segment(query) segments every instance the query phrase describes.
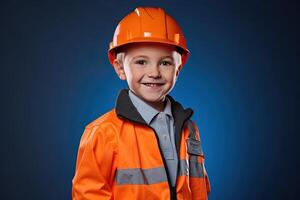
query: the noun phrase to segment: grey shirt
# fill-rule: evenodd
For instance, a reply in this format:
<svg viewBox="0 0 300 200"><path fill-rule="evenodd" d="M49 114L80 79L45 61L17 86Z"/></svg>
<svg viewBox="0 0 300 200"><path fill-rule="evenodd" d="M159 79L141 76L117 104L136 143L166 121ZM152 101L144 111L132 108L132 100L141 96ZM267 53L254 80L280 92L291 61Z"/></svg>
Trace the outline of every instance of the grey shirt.
<svg viewBox="0 0 300 200"><path fill-rule="evenodd" d="M178 158L176 149L175 144L175 139L174 132L175 134L174 125L174 119L172 115L171 104L170 100L166 97L166 104L164 110L160 112L152 107L146 103L141 99L135 95L132 91L129 90L129 96L133 104L141 115L147 124L154 129L157 135L159 140L159 144L163 155L166 162L169 173L172 186L175 186L176 182L177 174L177 170Z"/></svg>

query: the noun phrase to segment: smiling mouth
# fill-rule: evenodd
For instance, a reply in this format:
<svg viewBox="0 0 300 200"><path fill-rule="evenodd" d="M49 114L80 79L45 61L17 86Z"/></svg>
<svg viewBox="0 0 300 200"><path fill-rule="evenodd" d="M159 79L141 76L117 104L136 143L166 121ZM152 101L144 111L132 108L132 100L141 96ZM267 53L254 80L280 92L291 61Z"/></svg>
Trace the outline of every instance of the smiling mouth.
<svg viewBox="0 0 300 200"><path fill-rule="evenodd" d="M148 87L158 87L164 85L164 83L141 83L144 85Z"/></svg>

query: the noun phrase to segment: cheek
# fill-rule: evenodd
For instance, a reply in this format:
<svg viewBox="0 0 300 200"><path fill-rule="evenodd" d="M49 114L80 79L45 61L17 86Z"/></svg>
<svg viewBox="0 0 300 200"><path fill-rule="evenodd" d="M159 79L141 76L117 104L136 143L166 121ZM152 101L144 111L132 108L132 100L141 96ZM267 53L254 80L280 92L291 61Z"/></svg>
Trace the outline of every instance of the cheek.
<svg viewBox="0 0 300 200"><path fill-rule="evenodd" d="M172 81L176 79L176 72L175 68L173 69L167 70L165 73L165 77L168 81Z"/></svg>
<svg viewBox="0 0 300 200"><path fill-rule="evenodd" d="M133 67L127 67L124 69L126 76L127 80L132 82L133 81L138 81L142 75L140 74L142 74L140 70L138 70Z"/></svg>
<svg viewBox="0 0 300 200"><path fill-rule="evenodd" d="M126 76L127 81L128 80L131 80L133 75L133 73L130 67L128 66L124 66L124 72Z"/></svg>

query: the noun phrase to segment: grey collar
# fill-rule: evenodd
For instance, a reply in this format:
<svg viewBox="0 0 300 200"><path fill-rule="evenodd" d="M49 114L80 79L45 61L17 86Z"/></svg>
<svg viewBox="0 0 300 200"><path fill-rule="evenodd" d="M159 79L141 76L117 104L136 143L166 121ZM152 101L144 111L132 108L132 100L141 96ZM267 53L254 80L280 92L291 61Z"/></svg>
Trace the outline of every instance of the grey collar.
<svg viewBox="0 0 300 200"><path fill-rule="evenodd" d="M131 100L134 105L143 118L147 123L148 124L150 124L154 117L160 112L148 104L140 98L134 94L130 89L128 93ZM164 109L162 112L172 117L171 102L167 96L166 99L166 104Z"/></svg>

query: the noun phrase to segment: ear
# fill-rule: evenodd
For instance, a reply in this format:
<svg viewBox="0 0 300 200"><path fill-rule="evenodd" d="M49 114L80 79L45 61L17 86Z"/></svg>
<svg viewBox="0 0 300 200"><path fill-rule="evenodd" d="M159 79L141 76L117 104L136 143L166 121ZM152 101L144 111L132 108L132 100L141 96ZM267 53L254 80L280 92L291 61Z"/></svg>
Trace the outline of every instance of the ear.
<svg viewBox="0 0 300 200"><path fill-rule="evenodd" d="M176 71L176 78L178 78L178 76L182 68L182 65L180 65Z"/></svg>
<svg viewBox="0 0 300 200"><path fill-rule="evenodd" d="M124 69L123 64L120 60L116 59L113 61L113 66L116 73L121 80L126 80L126 77Z"/></svg>

